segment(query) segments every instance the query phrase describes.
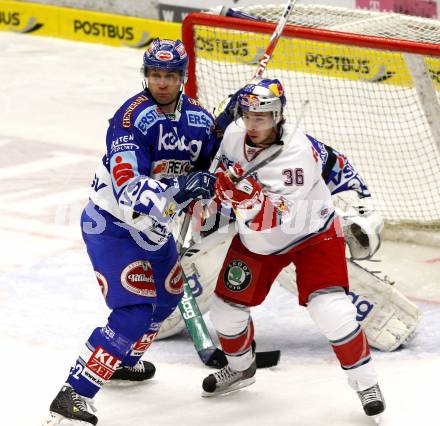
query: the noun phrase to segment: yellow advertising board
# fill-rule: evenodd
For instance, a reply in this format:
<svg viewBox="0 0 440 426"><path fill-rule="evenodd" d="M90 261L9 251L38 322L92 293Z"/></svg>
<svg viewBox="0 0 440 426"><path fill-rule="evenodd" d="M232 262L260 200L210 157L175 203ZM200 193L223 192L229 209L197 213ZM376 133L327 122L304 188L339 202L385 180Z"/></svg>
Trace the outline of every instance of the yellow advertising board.
<svg viewBox="0 0 440 426"><path fill-rule="evenodd" d="M333 43L294 38L281 38L267 68L314 74L326 77L333 77L361 81L378 82L403 87L411 87L413 83L402 53ZM268 45L269 35L253 33L246 33L216 28L215 33L208 27L196 26L196 42L197 56L208 60L249 64L257 64L264 52L264 47ZM425 57L431 78L436 89L440 91L440 58Z"/></svg>
<svg viewBox="0 0 440 426"><path fill-rule="evenodd" d="M150 43L152 39L157 37L174 39L181 38L181 25L177 23L171 23L146 19L60 7L0 0L0 30L12 31L22 33L56 37L79 41L105 44L113 46L125 46L137 48L144 47Z"/></svg>

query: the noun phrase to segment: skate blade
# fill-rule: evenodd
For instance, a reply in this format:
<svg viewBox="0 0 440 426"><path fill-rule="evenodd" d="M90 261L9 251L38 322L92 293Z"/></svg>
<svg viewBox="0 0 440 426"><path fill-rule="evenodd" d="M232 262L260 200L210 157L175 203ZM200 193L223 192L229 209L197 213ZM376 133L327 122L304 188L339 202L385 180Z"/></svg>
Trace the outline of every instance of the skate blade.
<svg viewBox="0 0 440 426"><path fill-rule="evenodd" d="M251 378L241 381L222 391L210 392L203 391L201 395L203 397L210 397L229 394L230 393L251 385L252 384L256 381L255 377L251 377Z"/></svg>
<svg viewBox="0 0 440 426"><path fill-rule="evenodd" d="M57 413L50 412L50 414L51 418L45 421L42 426L91 426L91 424L87 422L76 420L69 419Z"/></svg>

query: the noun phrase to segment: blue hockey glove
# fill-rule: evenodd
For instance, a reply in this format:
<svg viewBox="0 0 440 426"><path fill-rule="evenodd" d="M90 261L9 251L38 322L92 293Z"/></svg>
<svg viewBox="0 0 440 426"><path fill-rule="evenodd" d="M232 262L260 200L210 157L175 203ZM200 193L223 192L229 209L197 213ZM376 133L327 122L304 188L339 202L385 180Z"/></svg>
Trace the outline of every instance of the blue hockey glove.
<svg viewBox="0 0 440 426"><path fill-rule="evenodd" d="M216 180L216 176L206 171L199 171L188 174L188 176L182 176L178 178L179 186L179 191L174 196L174 200L181 205L185 205L189 202L197 198L200 199L207 199L212 198L214 191L214 184Z"/></svg>

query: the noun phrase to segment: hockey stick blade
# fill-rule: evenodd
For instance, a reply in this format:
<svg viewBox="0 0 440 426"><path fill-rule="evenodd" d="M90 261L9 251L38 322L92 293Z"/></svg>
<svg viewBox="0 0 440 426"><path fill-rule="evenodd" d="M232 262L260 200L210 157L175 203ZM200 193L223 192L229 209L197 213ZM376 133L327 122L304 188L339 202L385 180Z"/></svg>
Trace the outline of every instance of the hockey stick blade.
<svg viewBox="0 0 440 426"><path fill-rule="evenodd" d="M280 350L273 350L275 351L256 352L256 362L257 368L267 368L272 367L278 365L280 358L281 354Z"/></svg>
<svg viewBox="0 0 440 426"><path fill-rule="evenodd" d="M198 353L200 358L206 366L207 366L219 369L225 367L227 364L227 360L225 355L223 351L217 348L214 347L210 348L201 349ZM256 352L256 362L257 368L269 368L278 365L280 358L281 353L280 350L273 350L275 351Z"/></svg>

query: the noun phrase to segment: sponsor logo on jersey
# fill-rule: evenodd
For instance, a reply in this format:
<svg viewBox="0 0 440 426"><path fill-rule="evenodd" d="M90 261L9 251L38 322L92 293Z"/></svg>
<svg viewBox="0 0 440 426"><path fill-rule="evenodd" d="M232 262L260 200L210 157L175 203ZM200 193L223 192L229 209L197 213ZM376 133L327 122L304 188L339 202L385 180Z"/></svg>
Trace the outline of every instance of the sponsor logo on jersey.
<svg viewBox="0 0 440 426"><path fill-rule="evenodd" d="M110 154L114 154L121 151L130 150L137 150L141 147L132 141L134 141L134 134L130 134L128 135L121 136L112 141L110 148Z"/></svg>
<svg viewBox="0 0 440 426"><path fill-rule="evenodd" d="M139 260L128 265L121 273L121 282L124 288L131 292L144 297L156 297L157 295L155 282L151 265L148 261Z"/></svg>
<svg viewBox="0 0 440 426"><path fill-rule="evenodd" d="M350 291L346 294L352 299L352 303L355 305L357 312L356 320L360 322L364 321L368 316L373 309L375 305L371 303L364 297L362 300L362 296L353 292L354 291Z"/></svg>
<svg viewBox="0 0 440 426"><path fill-rule="evenodd" d="M131 127L131 119L132 115L136 108L140 106L144 102L148 101L148 97L144 95L140 95L134 99L132 103L128 106L123 115L122 120L122 127L127 128Z"/></svg>
<svg viewBox="0 0 440 426"><path fill-rule="evenodd" d="M113 39L118 39L128 41L134 40L134 28L130 26L122 26L101 22L92 21L76 19L73 22L74 29L74 33L80 33L84 34L88 36L97 37L103 37Z"/></svg>
<svg viewBox="0 0 440 426"><path fill-rule="evenodd" d="M108 283L104 275L98 271L95 270L95 275L97 279L102 295L106 298L108 291Z"/></svg>
<svg viewBox="0 0 440 426"><path fill-rule="evenodd" d="M208 133L209 132L212 125L213 125L213 121L210 116L205 113L201 111L186 111L187 116L188 120L188 123L190 126L206 128Z"/></svg>
<svg viewBox="0 0 440 426"><path fill-rule="evenodd" d="M112 169L112 174L117 186L121 186L129 180L135 176L132 164L129 162L124 162L123 157L118 155L115 159L115 163L116 163Z"/></svg>
<svg viewBox="0 0 440 426"><path fill-rule="evenodd" d="M170 150L189 151L190 153L191 160L195 161L198 157L200 153L202 146L202 140L189 140L188 142L183 134L180 138L177 138L177 129L174 127L174 131L164 132L164 127L161 123L159 127L160 127L158 143L158 151L166 150L166 151Z"/></svg>
<svg viewBox="0 0 440 426"><path fill-rule="evenodd" d="M144 334L139 340L135 343L131 352L131 356L142 356L144 353L150 346L153 342L155 338L158 333L158 329L157 331Z"/></svg>
<svg viewBox="0 0 440 426"><path fill-rule="evenodd" d="M252 273L250 269L246 263L240 260L232 260L226 268L223 276L225 285L229 290L235 292L239 292L245 290L249 285L252 279Z"/></svg>
<svg viewBox="0 0 440 426"><path fill-rule="evenodd" d="M166 120L166 116L162 112L156 105L152 105L141 112L137 118L134 124L136 128L138 128L143 135L146 135L149 128L150 128L156 123L161 120Z"/></svg>
<svg viewBox="0 0 440 426"><path fill-rule="evenodd" d="M172 294L181 294L183 291L183 272L179 261L178 260L171 270L166 278L165 283L165 287L168 292Z"/></svg>
<svg viewBox="0 0 440 426"><path fill-rule="evenodd" d="M92 355L87 362L85 370L89 370L92 374L91 375L99 378L105 381L109 380L111 376L120 364L121 360L107 352L99 345L95 350Z"/></svg>
<svg viewBox="0 0 440 426"><path fill-rule="evenodd" d="M154 179L167 178L172 178L188 174L192 168L191 162L188 160L161 160L153 163L152 172L152 176Z"/></svg>

